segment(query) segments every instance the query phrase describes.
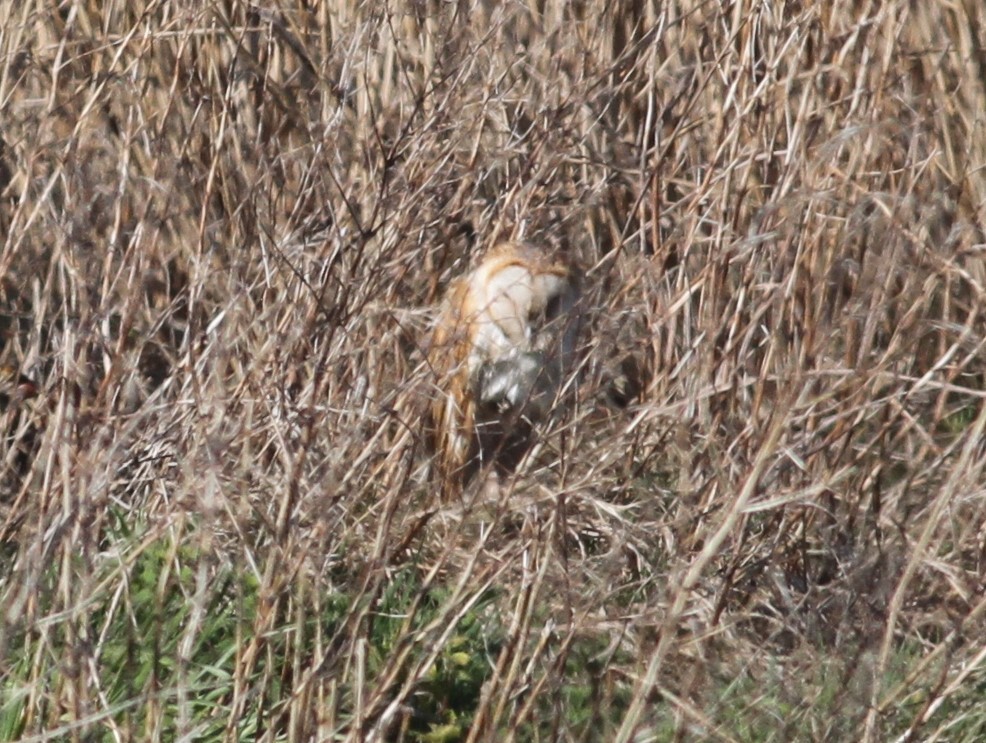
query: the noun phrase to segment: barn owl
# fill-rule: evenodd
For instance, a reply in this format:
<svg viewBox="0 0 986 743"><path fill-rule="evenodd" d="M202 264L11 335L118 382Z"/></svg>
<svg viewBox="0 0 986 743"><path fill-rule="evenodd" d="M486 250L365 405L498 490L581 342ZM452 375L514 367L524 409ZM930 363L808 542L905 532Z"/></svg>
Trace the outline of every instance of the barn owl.
<svg viewBox="0 0 986 743"><path fill-rule="evenodd" d="M461 491L464 484L483 466L493 464L500 473L514 468L529 446L534 425L548 414L572 364L578 325L576 309L578 294L569 266L554 260L529 243L504 243L491 250L473 271L450 285L432 340L429 358L438 379L438 391L431 405L431 435L436 473L445 499Z"/></svg>

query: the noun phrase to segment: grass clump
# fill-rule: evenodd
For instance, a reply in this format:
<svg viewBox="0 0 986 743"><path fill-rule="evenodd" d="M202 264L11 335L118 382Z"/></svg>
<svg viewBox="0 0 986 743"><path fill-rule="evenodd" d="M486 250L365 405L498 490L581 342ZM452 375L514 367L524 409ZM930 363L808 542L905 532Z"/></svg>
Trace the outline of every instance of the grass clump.
<svg viewBox="0 0 986 743"><path fill-rule="evenodd" d="M181 541L165 535L151 540L128 539L119 543L120 548L138 548L106 562L106 573L85 579L97 587L69 624L53 623L49 632L34 632L19 626L6 642L28 652L23 661L6 669L0 731L4 740L20 740L33 720L46 730L70 734L71 728L50 701L60 693L66 674L84 673L69 664L81 664L100 680L99 693L108 714L89 723L110 739L122 729L144 730L166 739L176 739L182 726L197 738L286 736L282 701L294 680L284 658L300 657L309 665L328 662L327 656L316 657L316 647L340 633L352 608L349 596L338 594L322 598L319 614L307 616L303 625L277 622L262 638L252 634L272 605L255 576ZM453 740L467 729L484 681L489 675L499 633L488 616L489 597L464 616L417 683L398 727L407 740ZM441 592L423 593L415 570L393 574L368 617L366 673L385 673L392 653L406 651L412 663L428 653L407 638L433 621L442 603ZM53 570L37 596L39 609L49 614L57 601ZM268 698L264 705L249 705L255 714L235 716L237 695ZM405 612L417 603L420 609L412 616ZM343 715L352 702L340 701Z"/></svg>

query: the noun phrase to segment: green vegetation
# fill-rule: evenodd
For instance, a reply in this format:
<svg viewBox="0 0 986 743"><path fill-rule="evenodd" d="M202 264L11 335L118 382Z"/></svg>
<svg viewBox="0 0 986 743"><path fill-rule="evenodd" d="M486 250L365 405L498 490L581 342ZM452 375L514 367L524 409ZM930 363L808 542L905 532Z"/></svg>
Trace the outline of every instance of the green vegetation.
<svg viewBox="0 0 986 743"><path fill-rule="evenodd" d="M319 638L329 640L341 630L352 606L342 594L321 599L321 613L307 617L302 625L286 617L260 639L254 635L265 601L256 577L231 566L215 564L207 555L163 537L105 566L109 573L86 579L98 587L68 622L51 623L51 632L15 628L7 643L39 659L12 665L5 676L0 732L3 740L20 740L29 719L51 717L50 699L59 693L69 663L81 663L96 671L111 720L91 720L109 741L120 728L151 731L163 739L176 740L181 733L210 741L230 734L243 740L270 734L277 740L286 737L282 702L293 680L284 659L301 655L306 666L332 664L331 650L316 656ZM467 726L502 636L486 597L461 619L415 689L413 708L405 715L404 734L409 741L456 740ZM390 655L434 619L442 603L442 591L423 592L414 570L395 573L368 616L366 672L374 677L385 672ZM38 595L40 612L50 614L55 603L57 571L48 571ZM236 714L236 696L269 698L268 705L250 705L251 714ZM409 662L414 663L427 654L411 640ZM72 730L69 721L56 718L48 726L61 724L66 735ZM415 603L420 605L416 615L405 614ZM252 651L257 653L253 664L247 658ZM72 569L81 575L81 564Z"/></svg>

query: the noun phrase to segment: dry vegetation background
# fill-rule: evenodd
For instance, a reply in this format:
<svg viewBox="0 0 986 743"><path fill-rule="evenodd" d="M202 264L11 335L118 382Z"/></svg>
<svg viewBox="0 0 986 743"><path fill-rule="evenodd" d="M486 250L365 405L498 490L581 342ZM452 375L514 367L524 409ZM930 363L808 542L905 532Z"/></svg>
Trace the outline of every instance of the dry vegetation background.
<svg viewBox="0 0 986 743"><path fill-rule="evenodd" d="M986 733L986 491L984 487L984 210L986 203L986 12L979 2L844 1L490 2L164 2L4 0L0 5L1 362L36 381L38 395L4 397L0 520L0 735L4 740L316 740L321 741L982 740ZM423 345L442 289L496 240L522 234L578 263L590 308L576 390L499 502L438 503L421 438L421 403L432 391ZM640 394L623 408L611 402L614 386L639 381Z"/></svg>

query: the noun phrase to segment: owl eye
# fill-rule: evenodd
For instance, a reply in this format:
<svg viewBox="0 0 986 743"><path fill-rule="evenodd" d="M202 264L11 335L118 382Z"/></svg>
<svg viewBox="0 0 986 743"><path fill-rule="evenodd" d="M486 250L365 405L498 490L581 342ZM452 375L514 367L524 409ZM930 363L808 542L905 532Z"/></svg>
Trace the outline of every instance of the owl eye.
<svg viewBox="0 0 986 743"><path fill-rule="evenodd" d="M553 324L555 320L567 314L569 309L567 300L568 298L565 292L558 292L550 296L542 307L530 317L529 321L532 326L535 333L542 330L547 326Z"/></svg>
<svg viewBox="0 0 986 743"><path fill-rule="evenodd" d="M547 322L549 322L560 316L563 308L562 305L562 297L559 293L551 297L546 304L543 312L544 318Z"/></svg>

